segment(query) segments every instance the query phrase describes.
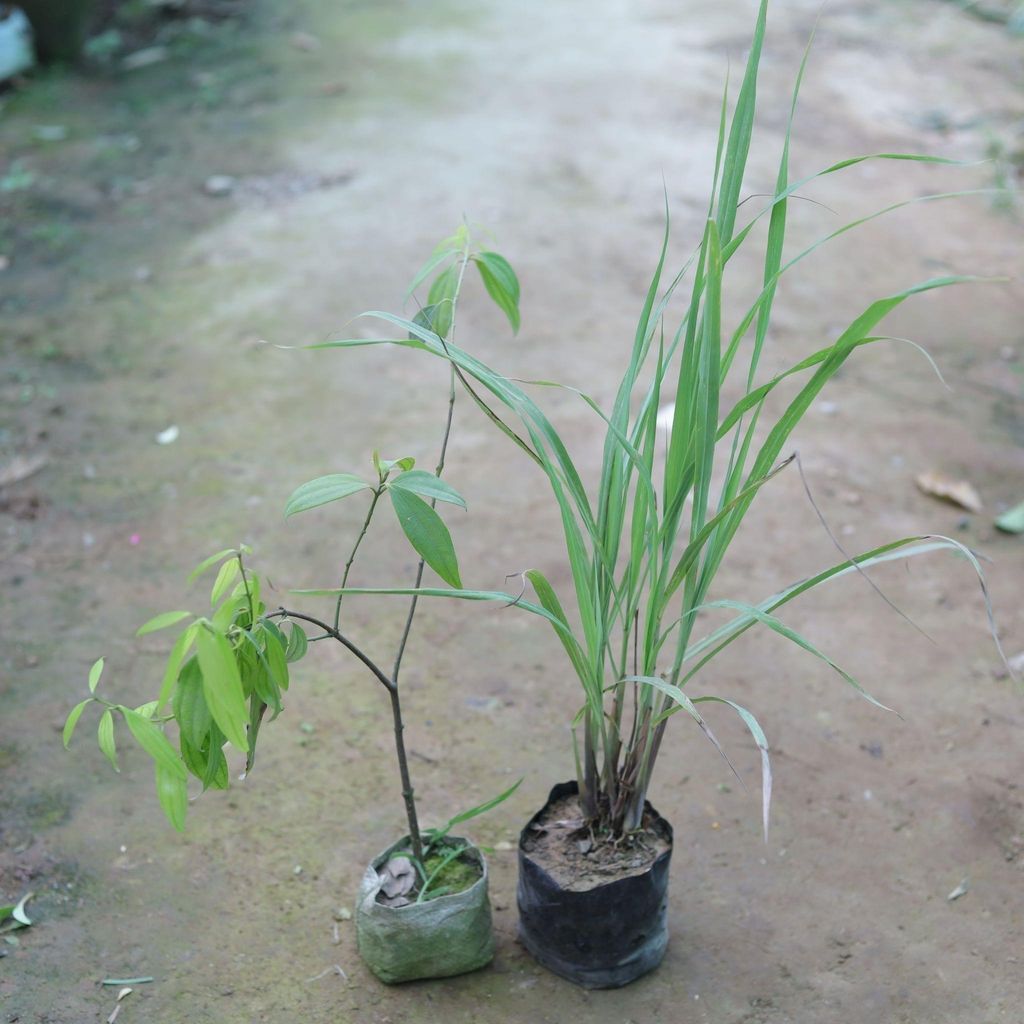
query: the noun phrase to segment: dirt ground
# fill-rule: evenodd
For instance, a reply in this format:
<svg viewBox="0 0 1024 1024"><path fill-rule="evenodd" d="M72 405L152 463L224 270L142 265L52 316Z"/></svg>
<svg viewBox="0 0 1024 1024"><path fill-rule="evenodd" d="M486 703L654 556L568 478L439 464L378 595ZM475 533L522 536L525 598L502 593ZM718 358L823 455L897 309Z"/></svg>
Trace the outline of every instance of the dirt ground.
<svg viewBox="0 0 1024 1024"><path fill-rule="evenodd" d="M559 379L609 401L661 240L663 179L672 209L677 266L699 236L724 72L740 68L753 19L753 0L528 3L305 0L177 43L166 61L112 78L48 74L3 102L0 136L1 457L46 456L44 468L1 492L0 903L33 889L34 925L0 948L0 1021L105 1021L117 994L102 978L153 976L124 1001L117 1021L204 1022L622 1022L992 1024L1024 1021L1024 698L1000 672L978 588L965 561L941 556L881 568L875 578L935 641L916 633L860 581L847 579L791 606L786 617L904 717L874 710L817 662L773 636L751 633L704 677L703 690L736 698L756 712L772 743L777 790L769 843L760 840L758 754L724 713L710 719L749 787L745 793L698 732L677 723L650 798L675 827L670 949L661 969L624 991L586 994L539 968L515 942L515 840L520 826L573 767L567 727L580 699L554 636L515 610L436 603L422 609L407 664L408 737L423 818L434 823L526 776L517 794L473 829L490 846L498 951L493 967L465 978L386 989L361 966L346 917L365 863L404 827L383 695L351 662L319 647L298 667L285 714L264 732L256 769L245 783L194 802L184 837L163 822L146 756L124 739L119 777L95 747L88 713L68 754L58 732L96 657L107 656L106 694L130 704L155 696L164 646L160 634L135 641L134 628L155 612L204 602L183 580L202 555L245 539L277 589L333 585L358 509L337 507L285 522L280 509L294 486L323 472L367 470L372 449L432 461L444 419L444 368L402 352L312 353L274 349L338 336L360 309L399 309L406 283L433 245L464 216L486 228L522 277L523 332L515 339L478 290L470 289L458 326L460 343L515 375ZM1021 225L1012 203L976 196L906 209L845 236L784 282L763 371L774 372L828 341L874 298L937 274L968 273L1003 280L920 296L888 320L886 331L924 343L953 387L948 392L907 345L875 346L858 354L793 436L818 503L845 543L860 550L908 533L950 533L982 552L1006 652L1024 651L1024 542L993 529L997 511L1024 498L1024 441ZM793 174L806 174L851 154L915 150L973 162L964 168L870 162L814 185L791 209L794 246L902 197L990 186L1005 168L975 163L1014 134L1024 113L1021 39L937 0L843 1L824 8L795 128ZM470 514L449 516L467 585L502 588L505 575L536 565L565 587L557 524L540 477L462 401L448 471ZM722 575L719 595L754 601L836 559L795 474L783 474L761 498ZM818 11L817 0L792 0L772 10L748 192L771 192L793 74ZM600 462L593 414L567 394L541 394L590 474ZM350 606L350 630L386 659L401 628L397 606L380 599ZM365 584L407 580L413 560L390 529L379 530L359 571ZM973 481L986 506L974 516L920 494L913 476L931 468ZM734 310L756 282L758 267L739 264L726 287ZM230 196L207 196L202 184L215 173L237 178ZM179 440L159 446L155 435L174 424Z"/></svg>

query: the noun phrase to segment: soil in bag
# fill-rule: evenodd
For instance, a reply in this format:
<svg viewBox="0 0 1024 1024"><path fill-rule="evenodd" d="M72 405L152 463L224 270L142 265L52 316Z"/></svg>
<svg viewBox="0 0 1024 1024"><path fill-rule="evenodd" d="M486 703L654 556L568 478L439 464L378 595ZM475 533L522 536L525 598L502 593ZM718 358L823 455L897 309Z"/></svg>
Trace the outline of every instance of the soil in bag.
<svg viewBox="0 0 1024 1024"><path fill-rule="evenodd" d="M647 803L641 830L617 842L590 832L583 824L575 781L555 786L546 805L534 816L520 835L518 896L521 941L543 966L587 988L621 987L660 964L667 946L667 886L672 844L672 826Z"/></svg>

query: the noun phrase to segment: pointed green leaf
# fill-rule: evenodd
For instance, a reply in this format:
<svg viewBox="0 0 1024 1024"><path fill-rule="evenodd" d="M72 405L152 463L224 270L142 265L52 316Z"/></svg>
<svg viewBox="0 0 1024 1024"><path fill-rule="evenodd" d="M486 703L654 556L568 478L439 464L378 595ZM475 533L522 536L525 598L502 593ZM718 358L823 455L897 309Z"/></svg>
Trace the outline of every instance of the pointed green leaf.
<svg viewBox="0 0 1024 1024"><path fill-rule="evenodd" d="M535 569L527 571L525 575L533 586L541 605L559 624L552 623L557 635L578 675L582 678L586 675L586 661L584 653L567 623L564 610L552 586L541 571Z"/></svg>
<svg viewBox="0 0 1024 1024"><path fill-rule="evenodd" d="M123 707L121 711L129 728L136 740L161 768L169 775L176 775L182 779L186 777L186 769L161 729L148 718L136 711Z"/></svg>
<svg viewBox="0 0 1024 1024"><path fill-rule="evenodd" d="M446 338L451 328L454 317L454 308L460 277L461 262L447 268L434 280L429 291L427 305L425 309L425 325L442 339Z"/></svg>
<svg viewBox="0 0 1024 1024"><path fill-rule="evenodd" d="M240 598L230 597L224 601L211 617L210 624L216 632L223 635L227 633L238 617L240 613L247 612L248 603L244 595Z"/></svg>
<svg viewBox="0 0 1024 1024"><path fill-rule="evenodd" d="M473 256L488 294L509 320L514 332L518 331L520 324L519 304L520 288L516 275L511 266L505 258L494 252L481 252Z"/></svg>
<svg viewBox="0 0 1024 1024"><path fill-rule="evenodd" d="M194 624L180 634L170 652L166 666L157 702L158 707L163 706L172 695L183 662L193 642L199 626Z"/></svg>
<svg viewBox="0 0 1024 1024"><path fill-rule="evenodd" d="M211 590L210 604L214 607L229 590L240 574L240 566L238 558L232 558L221 566Z"/></svg>
<svg viewBox="0 0 1024 1024"><path fill-rule="evenodd" d="M460 250L447 244L450 239L441 243L434 251L431 256L410 282L406 294L406 298L410 297L413 293L441 263L448 259L459 254Z"/></svg>
<svg viewBox="0 0 1024 1024"><path fill-rule="evenodd" d="M173 713L181 734L197 750L203 750L210 732L212 719L203 691L202 672L197 658L193 655L183 666L177 681L172 707Z"/></svg>
<svg viewBox="0 0 1024 1024"><path fill-rule="evenodd" d="M183 766L176 760L182 771L180 775L167 769L161 762L156 763L155 775L158 798L167 818L177 831L184 831L187 812L188 798L186 779Z"/></svg>
<svg viewBox="0 0 1024 1024"><path fill-rule="evenodd" d="M198 659L202 674L202 683L204 698L213 718L229 741L239 750L245 752L248 748L245 731L248 718L244 695L236 661L231 645L224 636L206 629L200 629L196 638Z"/></svg>
<svg viewBox="0 0 1024 1024"><path fill-rule="evenodd" d="M275 685L282 691L287 690L289 683L289 671L287 665L286 650L287 642L279 630L275 629L273 632L267 631L265 652L270 675Z"/></svg>
<svg viewBox="0 0 1024 1024"><path fill-rule="evenodd" d="M450 819L442 829L434 831L439 833L439 838L444 836L455 826L485 813L506 800L517 790L523 780L521 777L518 781L498 795L468 810L461 812Z"/></svg>
<svg viewBox="0 0 1024 1024"><path fill-rule="evenodd" d="M99 721L97 737L100 749L107 757L115 771L119 772L114 735L114 726L113 719L110 709L105 709Z"/></svg>
<svg viewBox="0 0 1024 1024"><path fill-rule="evenodd" d="M365 489L370 489L370 484L352 474L332 474L317 478L302 485L288 499L284 513L286 517L344 498Z"/></svg>
<svg viewBox="0 0 1024 1024"><path fill-rule="evenodd" d="M63 746L67 749L77 723L82 713L87 705L92 702L92 698L87 698L74 707L68 715L63 731Z"/></svg>
<svg viewBox="0 0 1024 1024"><path fill-rule="evenodd" d="M466 505L465 501L455 489L432 473L422 470L412 470L403 473L390 481L388 487L397 488L412 492L426 498L452 503L464 509Z"/></svg>
<svg viewBox="0 0 1024 1024"><path fill-rule="evenodd" d="M221 561L229 556L237 554L237 549L225 549L205 559L201 562L193 569L188 578L188 583L192 582L214 565Z"/></svg>
<svg viewBox="0 0 1024 1024"><path fill-rule="evenodd" d="M90 693L94 693L102 675L105 659L101 657L92 666L89 673L88 682Z"/></svg>
<svg viewBox="0 0 1024 1024"><path fill-rule="evenodd" d="M729 699L714 696L694 697L694 703L713 701L726 704L734 709L747 727L760 751L762 762L762 802L764 838L767 842L772 788L772 772L767 739L755 716L745 708Z"/></svg>
<svg viewBox="0 0 1024 1024"><path fill-rule="evenodd" d="M182 760L188 771L201 780L207 768L207 757L204 751L194 746L185 735L184 731L179 731L179 748Z"/></svg>
<svg viewBox="0 0 1024 1024"><path fill-rule="evenodd" d="M136 636L142 636L168 627L177 623L191 615L189 611L172 611L160 614L152 618L137 629Z"/></svg>
<svg viewBox="0 0 1024 1024"><path fill-rule="evenodd" d="M307 654L308 646L308 639L304 630L296 623L292 623L289 635L286 656L288 662L294 662L299 660Z"/></svg>
<svg viewBox="0 0 1024 1024"><path fill-rule="evenodd" d="M643 684L651 687L663 693L670 698L677 707L685 711L694 719L705 735L736 775L739 776L721 745L712 732L704 719L694 705L693 701L678 687L657 676L649 676L631 675L625 677L624 681Z"/></svg>
<svg viewBox="0 0 1024 1024"><path fill-rule="evenodd" d="M378 471L378 475L384 475L390 472L391 468L398 467L400 471L407 471L413 469L416 460L412 457L405 457L394 460L383 460L378 458L375 462L375 467Z"/></svg>
<svg viewBox="0 0 1024 1024"><path fill-rule="evenodd" d="M844 679L847 683L869 702L883 710L897 712L881 703L865 690L856 679L821 651L801 634L761 608L742 602L724 599L706 603L700 607L707 608L721 607L739 611L766 626L825 663Z"/></svg>
<svg viewBox="0 0 1024 1024"><path fill-rule="evenodd" d="M31 926L32 922L28 917L25 908L26 903L32 898L34 894L30 892L21 898L16 906L11 909L10 916L21 925L25 927Z"/></svg>
<svg viewBox="0 0 1024 1024"><path fill-rule="evenodd" d="M461 582L455 550L448 530L441 518L428 504L411 492L400 489L389 490L389 495L400 524L409 542L425 562L446 582L453 587L461 588Z"/></svg>

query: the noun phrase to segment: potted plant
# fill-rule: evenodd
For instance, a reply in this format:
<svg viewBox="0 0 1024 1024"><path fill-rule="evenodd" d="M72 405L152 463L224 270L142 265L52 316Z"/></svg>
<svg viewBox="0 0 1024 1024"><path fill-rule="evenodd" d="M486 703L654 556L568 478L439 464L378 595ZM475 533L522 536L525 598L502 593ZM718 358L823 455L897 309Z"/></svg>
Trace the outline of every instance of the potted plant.
<svg viewBox="0 0 1024 1024"><path fill-rule="evenodd" d="M545 618L556 632L582 688L583 704L573 724L575 780L554 786L548 801L521 832L519 894L521 940L544 966L586 987L623 986L660 963L667 944L666 897L673 830L646 799L658 760L673 741L670 720L681 711L716 745L701 705L723 703L739 715L762 754L764 823L767 832L772 784L768 740L751 711L724 696L692 693L690 684L707 664L754 625L764 626L820 659L866 699L884 708L847 672L776 614L793 599L834 579L895 559L946 549L965 557L985 587L976 557L964 545L943 536L907 536L851 557L836 541L842 560L754 605L712 596L713 582L760 489L798 459L784 455L790 436L816 397L857 349L892 339L875 332L883 318L913 295L968 280L957 276L930 279L871 303L831 342L763 382L758 374L779 279L828 240L878 215L851 222L783 261L788 200L810 181L869 159L949 163L934 157L884 153L842 161L799 181L789 177L789 138L804 65L799 68L774 195L738 230L741 187L752 135L757 82L768 4L762 0L743 79L731 118L724 100L713 181L702 239L683 269L662 290L668 228L611 410L577 391L604 425L601 476L588 488L557 429L525 389L421 322L370 312L405 332L388 339L340 339L320 347L392 343L444 358L477 405L543 472L561 517L573 601L570 615L547 577L536 568L523 574L535 596L441 588L414 588L387 592L505 602ZM755 226L767 221L761 286L729 334L723 330L723 279L731 258L756 244ZM765 402L781 381L805 377L782 412L773 417ZM505 306L518 305L518 284L506 267L492 285ZM703 637L694 632L701 612L724 608L733 617ZM687 274L691 282L675 327L666 321ZM946 198L933 194L909 202Z"/></svg>
<svg viewBox="0 0 1024 1024"><path fill-rule="evenodd" d="M323 618L298 609L267 606L261 577L246 564L250 549L241 545L208 557L193 570L189 581L216 569L207 616L177 610L156 615L137 630L140 636L190 621L171 648L157 699L133 708L107 700L96 691L105 665L101 657L89 671L89 695L69 713L62 736L66 748L82 714L91 704L101 708L97 735L100 748L118 771L114 723L120 719L155 763L157 796L168 819L177 830L185 828L189 774L207 788L228 789L230 776L224 748L227 743L245 755L245 776L253 769L257 740L268 710L271 721L280 714L290 679L290 664L305 656L311 643L332 639L348 651L387 694L391 707L396 758L408 832L371 861L361 881L355 915L360 955L385 983L462 974L489 964L494 952L486 861L480 849L451 830L504 801L520 783L480 805L455 815L440 828L421 829L405 745L399 676L417 608L417 595L411 597L393 666L388 673L351 639L343 621L343 594L332 596L330 611ZM386 461L373 452L374 475L332 474L304 483L288 498L286 517L358 494L368 499L367 513L345 561L340 585L345 588L361 545L385 495L419 560L413 589L419 588L427 565L454 589L461 586L458 562L448 528L435 509L438 501L465 508L461 495L441 478L452 428L455 394L453 373L440 456L434 473L416 469L412 457ZM454 331L454 309L470 254L464 230L445 242L414 286L440 265L439 255L451 264L431 289L430 304L417 314L417 322L448 336ZM172 723L177 731L176 746L165 732ZM305 626L314 626L318 633L307 637Z"/></svg>

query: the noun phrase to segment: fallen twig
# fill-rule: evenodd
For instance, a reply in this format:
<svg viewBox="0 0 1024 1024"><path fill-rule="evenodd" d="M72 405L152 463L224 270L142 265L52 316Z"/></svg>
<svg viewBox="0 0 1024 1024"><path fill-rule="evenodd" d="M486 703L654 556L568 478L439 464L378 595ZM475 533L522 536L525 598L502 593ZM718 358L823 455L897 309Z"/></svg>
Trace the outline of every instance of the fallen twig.
<svg viewBox="0 0 1024 1024"><path fill-rule="evenodd" d="M340 965L335 964L321 972L316 976L306 979L306 983L314 982L329 974L334 973L346 980L348 980L347 975Z"/></svg>

